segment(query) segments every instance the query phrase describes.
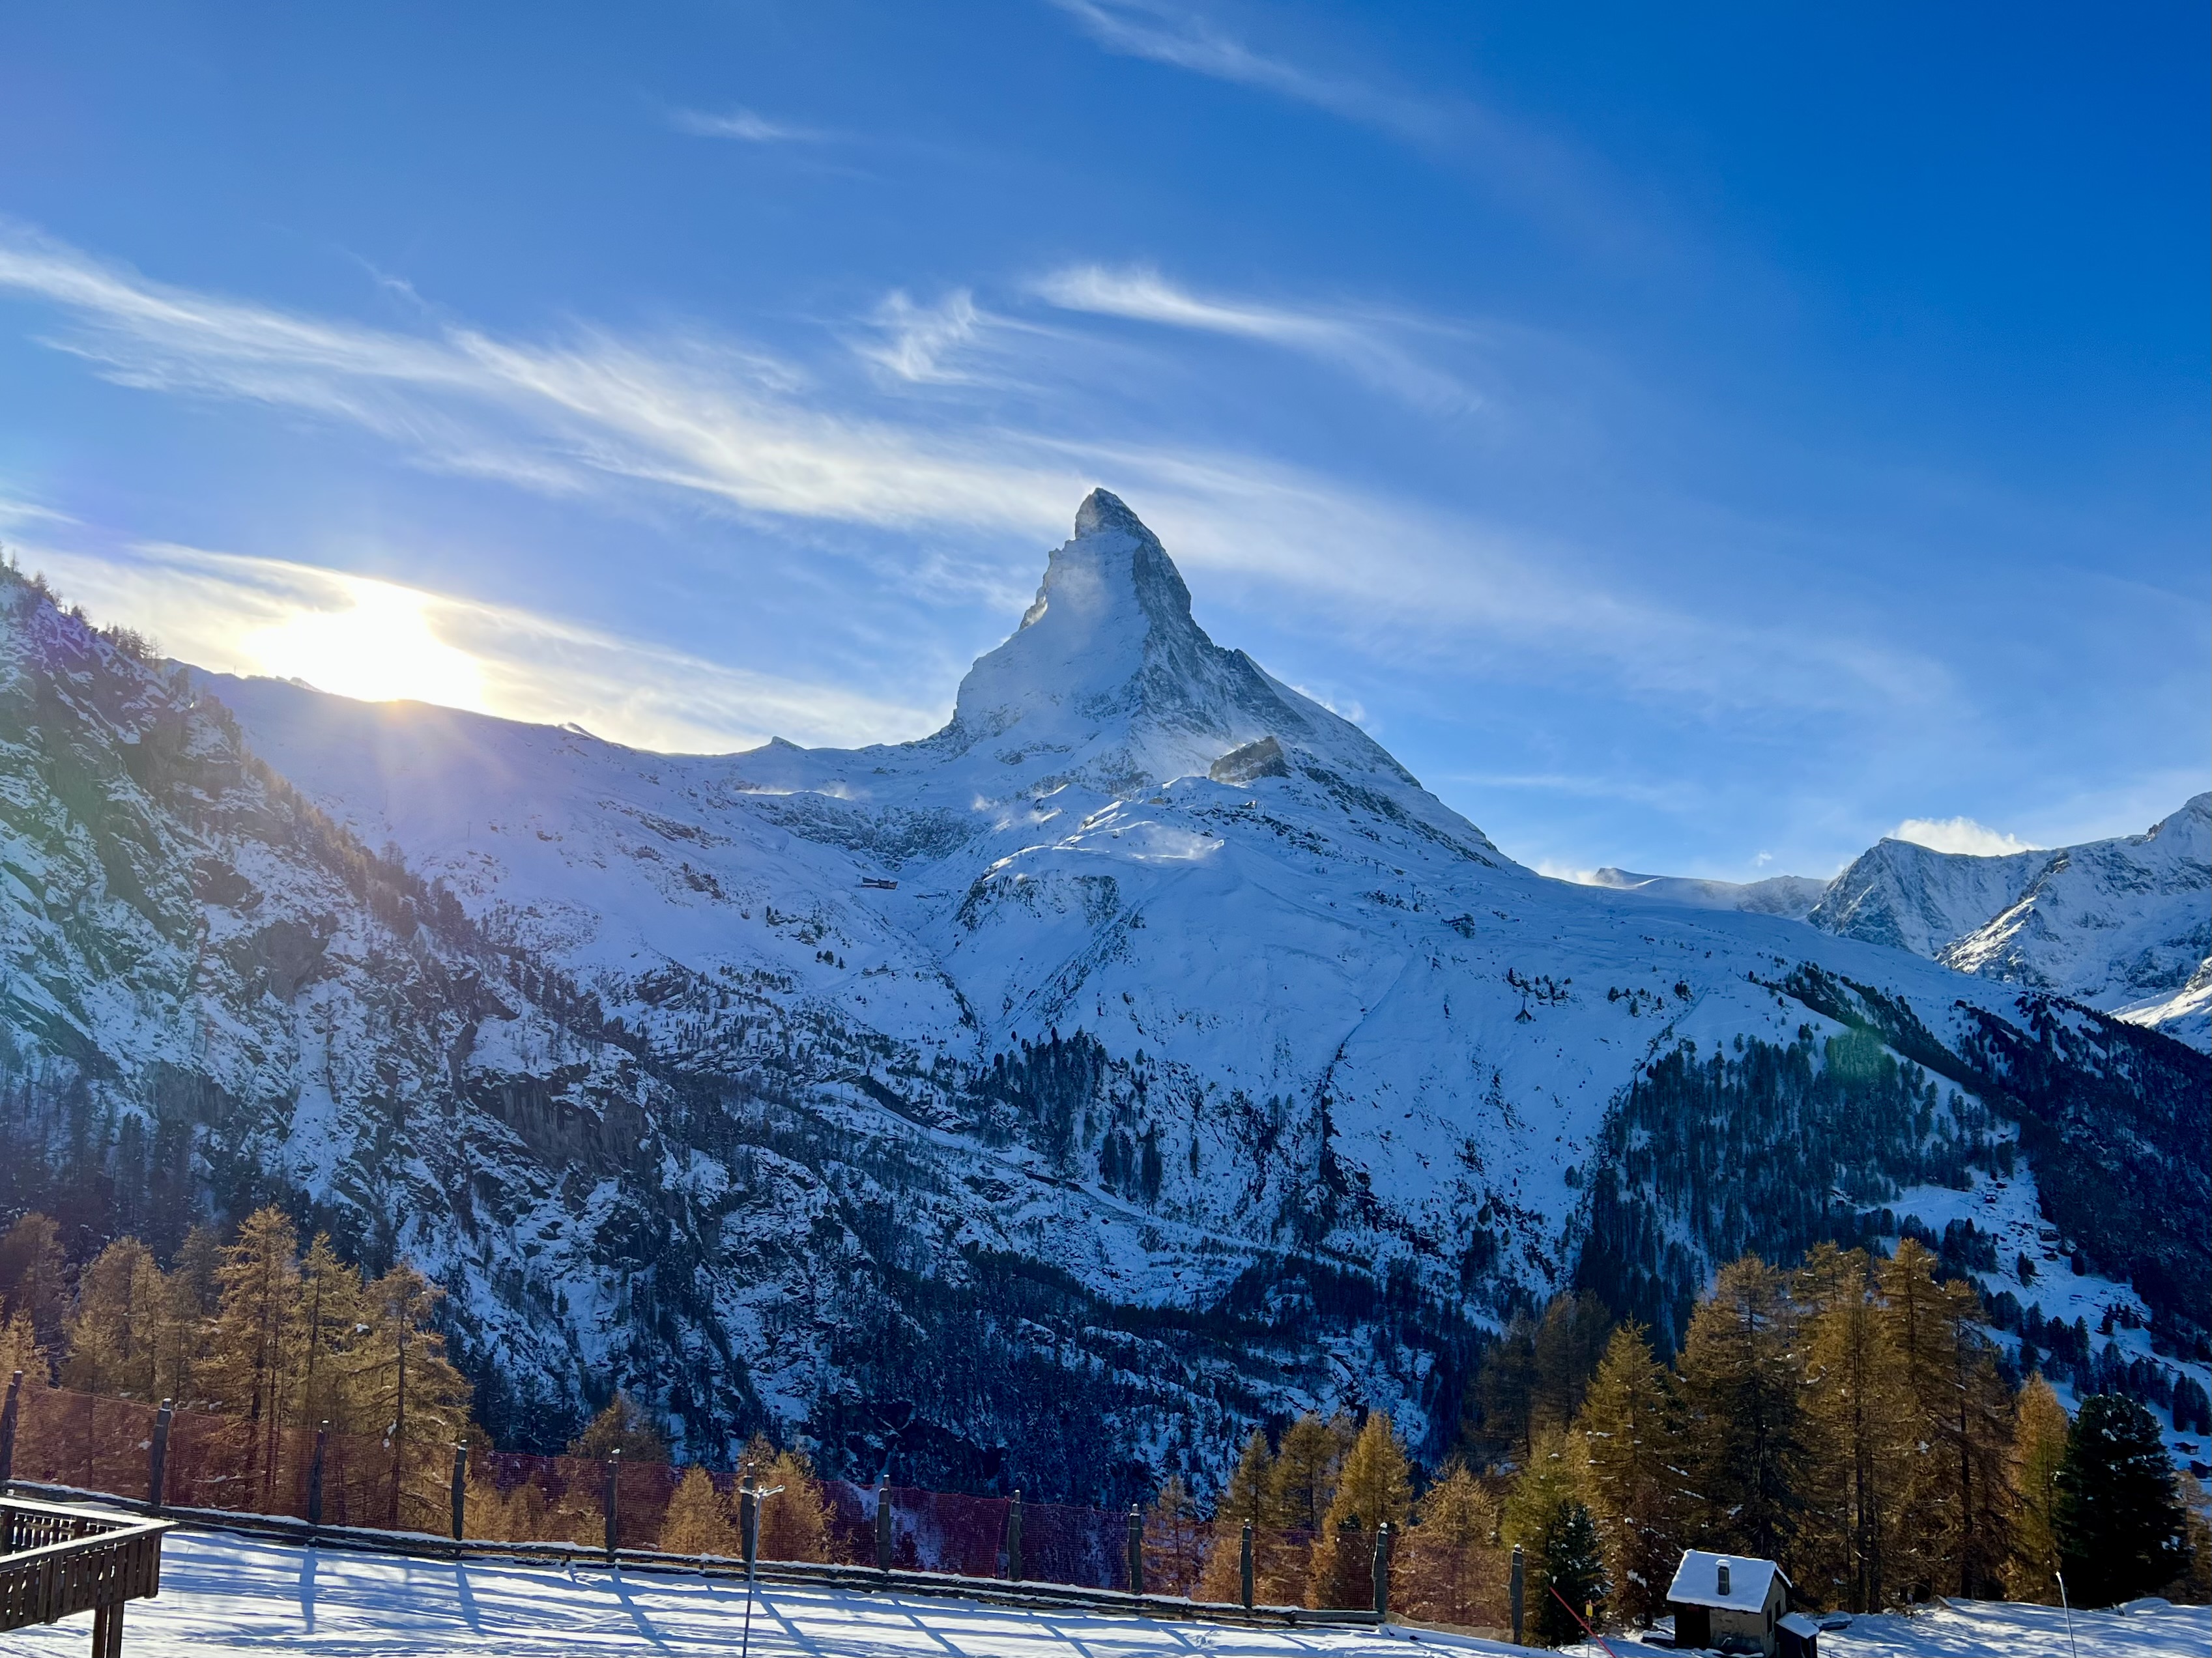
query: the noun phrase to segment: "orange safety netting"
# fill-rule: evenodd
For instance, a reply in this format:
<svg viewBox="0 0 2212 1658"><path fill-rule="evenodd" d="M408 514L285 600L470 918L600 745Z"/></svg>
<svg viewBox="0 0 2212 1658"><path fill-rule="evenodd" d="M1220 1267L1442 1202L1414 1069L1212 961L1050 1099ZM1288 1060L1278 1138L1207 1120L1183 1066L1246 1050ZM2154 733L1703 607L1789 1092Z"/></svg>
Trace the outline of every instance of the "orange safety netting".
<svg viewBox="0 0 2212 1658"><path fill-rule="evenodd" d="M455 1453L451 1444L409 1442L183 1410L172 1412L161 1491L150 1489L159 1411L144 1403L27 1384L17 1394L10 1477L174 1506L288 1517L322 1524L449 1535L454 1522ZM793 1529L771 1510L763 1514L763 1558L775 1558L773 1538L799 1536L806 1559L867 1568L878 1564L878 1504L888 1504L890 1566L994 1580L1015 1575L1013 1524L1019 1510L1019 1576L1024 1581L1113 1590L1129 1589L1130 1515L1097 1509L896 1486L872 1486L831 1479L789 1500L816 1503L818 1521ZM613 1492L617 1545L626 1549L659 1548L684 1468L652 1464L611 1465L594 1459L476 1451L459 1468L463 1533L478 1540L606 1546L608 1494ZM1146 1522L1139 1542L1146 1593L1222 1601L1241 1599L1241 1527L1157 1516ZM1364 1540L1347 1538L1328 1552L1336 1569L1316 1570L1322 1557L1311 1533L1263 1529L1254 1539L1254 1594L1260 1604L1369 1605L1372 1580ZM709 1474L719 1511L730 1522L715 1551L737 1555L738 1479L728 1472Z"/></svg>

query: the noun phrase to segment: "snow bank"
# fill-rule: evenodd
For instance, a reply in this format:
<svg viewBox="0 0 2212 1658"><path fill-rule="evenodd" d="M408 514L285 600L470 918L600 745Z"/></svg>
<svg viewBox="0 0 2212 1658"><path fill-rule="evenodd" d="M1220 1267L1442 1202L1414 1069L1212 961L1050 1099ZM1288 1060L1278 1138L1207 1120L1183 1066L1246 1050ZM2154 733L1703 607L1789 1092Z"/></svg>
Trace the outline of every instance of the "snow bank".
<svg viewBox="0 0 2212 1658"><path fill-rule="evenodd" d="M475 1653L589 1658L599 1653L718 1654L736 1652L744 1628L745 1591L728 1580L489 1561L454 1562L290 1546L221 1534L176 1532L167 1540L161 1598L130 1606L125 1647L131 1658L198 1658L200 1654L272 1651L404 1658ZM775 1585L760 1590L750 1624L751 1652L823 1658L1124 1658L1200 1652L1216 1658L1269 1658L1296 1654L1334 1658L1415 1651L1498 1655L1516 1648L1419 1629L1268 1629L981 1605L973 1601ZM1869 1617L1820 1637L1829 1658L1965 1658L1965 1655L2067 1658L2066 1626L2056 1607L1960 1602L1914 1617ZM2075 1613L2078 1652L2106 1658L2180 1658L2212 1649L2212 1610L2150 1601L2124 1612ZM89 1619L0 1636L0 1654L80 1654L89 1637ZM1611 1643L1620 1658L1656 1650L1618 1636ZM1579 1658L1601 1658L1596 1647L1570 1649Z"/></svg>

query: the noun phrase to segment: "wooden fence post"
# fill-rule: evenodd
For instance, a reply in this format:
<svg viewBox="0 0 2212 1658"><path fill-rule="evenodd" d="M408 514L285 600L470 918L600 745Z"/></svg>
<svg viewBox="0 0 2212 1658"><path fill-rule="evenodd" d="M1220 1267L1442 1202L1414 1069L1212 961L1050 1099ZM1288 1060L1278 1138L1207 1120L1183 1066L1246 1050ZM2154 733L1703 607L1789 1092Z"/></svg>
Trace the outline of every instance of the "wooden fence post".
<svg viewBox="0 0 2212 1658"><path fill-rule="evenodd" d="M465 1537L465 1487L468 1451L465 1443L456 1443L454 1447L451 1487L451 1519L453 1540L458 1543Z"/></svg>
<svg viewBox="0 0 2212 1658"><path fill-rule="evenodd" d="M1024 1576L1023 1547L1023 1514L1022 1496L1019 1487L1013 1491L1007 1517L1007 1576L1009 1581L1018 1582Z"/></svg>
<svg viewBox="0 0 2212 1658"><path fill-rule="evenodd" d="M1510 1605L1514 1645L1520 1645L1522 1640L1524 1619L1524 1554L1521 1545L1513 1547L1510 1561L1509 1588Z"/></svg>
<svg viewBox="0 0 2212 1658"><path fill-rule="evenodd" d="M892 1516L888 1473L886 1469L879 1477L875 1521L876 1564L878 1570L888 1574L891 1567L892 1550Z"/></svg>
<svg viewBox="0 0 2212 1658"><path fill-rule="evenodd" d="M317 1428L309 1475L307 1495L307 1522L311 1527L319 1527L323 1520L325 1456L331 1425L325 1419Z"/></svg>
<svg viewBox="0 0 2212 1658"><path fill-rule="evenodd" d="M1392 1546L1391 1525L1386 1520L1378 1525L1373 1552L1372 1573L1374 1609L1379 1619L1388 1619L1389 1575Z"/></svg>
<svg viewBox="0 0 2212 1658"><path fill-rule="evenodd" d="M1240 1587L1242 1605L1248 1612L1254 1608L1255 1599L1255 1578L1254 1549L1255 1527L1249 1520L1243 1524L1240 1561Z"/></svg>
<svg viewBox="0 0 2212 1658"><path fill-rule="evenodd" d="M12 1479L12 1469L17 1432L23 1371L16 1370L13 1374L8 1387L4 1408L0 1410L0 1485L3 1485Z"/></svg>
<svg viewBox="0 0 2212 1658"><path fill-rule="evenodd" d="M611 1451L606 1460L605 1479L605 1551L610 1564L616 1562L619 1546L619 1479L621 1466L621 1449L617 1447Z"/></svg>
<svg viewBox="0 0 2212 1658"><path fill-rule="evenodd" d="M1132 1503L1127 1521L1127 1558L1129 1593L1140 1596L1144 1594L1144 1573L1143 1545L1144 1518L1140 1507Z"/></svg>
<svg viewBox="0 0 2212 1658"><path fill-rule="evenodd" d="M173 1400L163 1399L158 1411L150 1448L149 1475L148 1503L152 1512L158 1515L164 1509L166 1497L166 1473L171 1430L173 1416Z"/></svg>

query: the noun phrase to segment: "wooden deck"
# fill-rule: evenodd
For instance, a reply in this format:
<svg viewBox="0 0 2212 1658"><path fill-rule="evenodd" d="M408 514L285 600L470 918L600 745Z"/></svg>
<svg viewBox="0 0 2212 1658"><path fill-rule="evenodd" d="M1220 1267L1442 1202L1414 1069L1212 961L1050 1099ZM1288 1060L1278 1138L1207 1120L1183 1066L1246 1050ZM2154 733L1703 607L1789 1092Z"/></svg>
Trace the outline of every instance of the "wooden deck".
<svg viewBox="0 0 2212 1658"><path fill-rule="evenodd" d="M129 1600L158 1594L162 1534L171 1528L168 1522L0 1496L0 1525L5 1527L6 1552L0 1554L0 1631L52 1622L86 1611L94 1614L92 1658L120 1658L125 1606Z"/></svg>

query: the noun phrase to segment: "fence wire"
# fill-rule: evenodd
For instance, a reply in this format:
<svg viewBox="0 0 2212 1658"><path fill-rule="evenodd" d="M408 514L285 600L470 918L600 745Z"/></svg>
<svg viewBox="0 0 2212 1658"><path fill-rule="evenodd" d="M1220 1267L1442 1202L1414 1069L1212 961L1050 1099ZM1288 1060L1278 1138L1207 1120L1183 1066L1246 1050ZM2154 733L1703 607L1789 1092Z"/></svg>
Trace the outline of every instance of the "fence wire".
<svg viewBox="0 0 2212 1658"><path fill-rule="evenodd" d="M15 1395L12 1437L0 1418L0 1459L8 1459L8 1477L179 1507L288 1518L318 1525L453 1535L488 1541L653 1549L681 1541L683 1553L738 1556L738 1476L708 1471L709 1502L677 1500L685 1467L478 1449L458 1463L453 1446L183 1410L170 1412L158 1491L154 1486L161 1412L152 1405L25 1382ZM1243 1600L1243 1527L1189 1517L1147 1515L1133 1533L1130 1512L825 1479L769 1502L791 1506L763 1510L762 1558L1130 1591L1133 1554L1145 1593L1231 1604ZM1327 1540L1310 1532L1261 1527L1251 1540L1252 1599L1258 1604L1364 1609L1372 1605L1371 1546L1355 1533ZM1486 1560L1441 1564L1451 1610L1467 1615L1495 1597Z"/></svg>

